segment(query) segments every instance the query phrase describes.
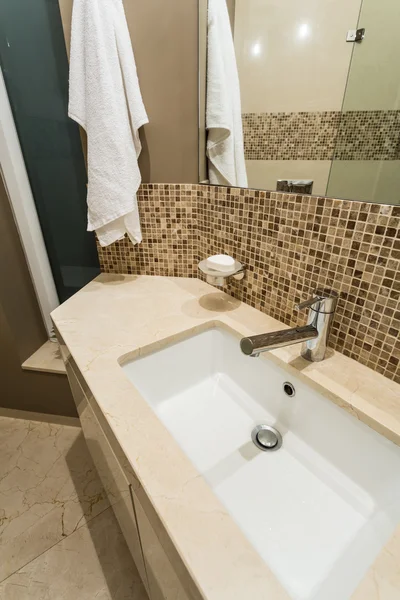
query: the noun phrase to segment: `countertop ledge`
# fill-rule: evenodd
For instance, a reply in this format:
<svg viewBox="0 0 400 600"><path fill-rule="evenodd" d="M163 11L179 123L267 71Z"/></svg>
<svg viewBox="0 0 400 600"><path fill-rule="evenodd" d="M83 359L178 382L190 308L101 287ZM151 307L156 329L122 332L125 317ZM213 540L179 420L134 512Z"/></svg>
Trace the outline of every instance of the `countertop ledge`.
<svg viewBox="0 0 400 600"><path fill-rule="evenodd" d="M51 373L63 375L66 375L66 371L64 363L61 357L58 343L48 340L22 364L22 369L26 370Z"/></svg>
<svg viewBox="0 0 400 600"><path fill-rule="evenodd" d="M166 340L176 340L187 335L188 330L196 332L218 324L241 336L277 330L286 327L278 321L196 279L102 274L52 313L52 317L105 418L176 545L181 557L205 597L211 600L238 599L255 595L272 600L289 598L273 575L257 555L170 435L129 381L119 364L132 357L164 345ZM273 351L262 356L260 360L271 360L291 372L338 405L396 444L400 446L400 386L348 357L332 351L324 362L310 363L299 357L299 345ZM399 569L389 574L382 554L372 567L353 597L358 599L360 588L369 600L385 600L393 597L390 593L400 594ZM215 560L205 561L201 539L210 546L212 540L221 550ZM156 429L165 451L161 460L149 437L149 427ZM399 530L384 552L392 552L396 542L396 555L400 558ZM230 573L230 582L221 577L221 570ZM189 524L197 531L193 536L187 535ZM217 522L220 527L216 536L215 529ZM242 568L235 569L239 561Z"/></svg>

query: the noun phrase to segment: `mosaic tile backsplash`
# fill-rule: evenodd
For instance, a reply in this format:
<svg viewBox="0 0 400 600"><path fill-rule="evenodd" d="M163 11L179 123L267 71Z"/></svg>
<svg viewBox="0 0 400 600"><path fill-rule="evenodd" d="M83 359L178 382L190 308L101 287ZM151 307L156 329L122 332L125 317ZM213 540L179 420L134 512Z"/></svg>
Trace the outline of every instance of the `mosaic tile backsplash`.
<svg viewBox="0 0 400 600"><path fill-rule="evenodd" d="M318 286L337 290L341 296L329 344L335 349L400 383L400 207L280 193L197 185L148 184L141 187L138 198L142 221L143 243L134 247L127 238L106 248L98 248L102 270L107 272L189 277L198 277L197 262L209 255L222 252L233 255L247 266L246 278L241 282L232 282L227 291L237 298L291 326L305 323L306 313L297 313L294 304L311 296Z"/></svg>
<svg viewBox="0 0 400 600"><path fill-rule="evenodd" d="M127 237L116 243L104 248L98 246L100 265L102 272L171 276L190 277L196 276L198 248L197 211L197 185L173 185L143 184L139 190L137 198L139 207L143 240L141 244L134 246Z"/></svg>
<svg viewBox="0 0 400 600"><path fill-rule="evenodd" d="M400 160L400 110L393 110L381 111L357 111L343 112L341 116L333 159L338 160Z"/></svg>
<svg viewBox="0 0 400 600"><path fill-rule="evenodd" d="M400 160L400 110L395 110L380 111L344 111L276 113L247 113L242 115L244 137L245 157L249 160Z"/></svg>
<svg viewBox="0 0 400 600"><path fill-rule="evenodd" d="M333 112L264 113L247 113L242 115L245 155L246 160L332 160L335 148L335 144L339 126L341 113L332 111Z"/></svg>

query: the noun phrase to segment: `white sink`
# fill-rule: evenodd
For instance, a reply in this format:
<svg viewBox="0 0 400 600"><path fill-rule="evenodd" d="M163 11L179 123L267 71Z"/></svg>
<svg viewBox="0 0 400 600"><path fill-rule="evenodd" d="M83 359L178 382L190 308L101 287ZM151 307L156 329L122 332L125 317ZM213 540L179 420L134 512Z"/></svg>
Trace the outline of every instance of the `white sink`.
<svg viewBox="0 0 400 600"><path fill-rule="evenodd" d="M127 375L174 437L293 599L310 600L347 600L400 521L400 449L272 362L243 356L238 339L221 329L211 329L124 365ZM278 451L262 452L251 442L251 432L256 424L271 424L283 435L283 445ZM289 398L282 389L285 381L290 381L296 388L296 397Z"/></svg>

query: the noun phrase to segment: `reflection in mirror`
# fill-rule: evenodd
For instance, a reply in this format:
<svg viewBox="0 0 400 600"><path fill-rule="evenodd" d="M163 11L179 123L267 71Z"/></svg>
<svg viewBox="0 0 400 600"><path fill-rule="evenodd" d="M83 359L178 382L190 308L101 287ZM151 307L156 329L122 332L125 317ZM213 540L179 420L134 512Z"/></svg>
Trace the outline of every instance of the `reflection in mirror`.
<svg viewBox="0 0 400 600"><path fill-rule="evenodd" d="M302 0L200 0L200 126L203 142L200 148L200 180L217 184L314 194L333 197L400 205L400 71L398 64L400 53L400 1L393 0Z"/></svg>
<svg viewBox="0 0 400 600"><path fill-rule="evenodd" d="M206 120L207 137L206 148L208 160L208 168L209 180L213 184L247 187L248 183L246 171L239 78L232 34L232 26L226 0L209 0L208 7L207 37Z"/></svg>

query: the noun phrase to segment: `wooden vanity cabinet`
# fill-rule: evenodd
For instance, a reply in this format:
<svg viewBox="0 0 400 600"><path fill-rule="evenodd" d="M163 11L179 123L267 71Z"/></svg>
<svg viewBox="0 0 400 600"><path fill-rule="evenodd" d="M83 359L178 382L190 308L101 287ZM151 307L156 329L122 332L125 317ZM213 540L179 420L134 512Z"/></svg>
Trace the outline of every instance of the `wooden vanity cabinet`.
<svg viewBox="0 0 400 600"><path fill-rule="evenodd" d="M112 448L90 403L90 390L84 392L82 378L65 344L61 343L61 353L64 360L70 385L77 408L84 436L89 450L113 510L147 592L151 600L197 600L198 595L185 590L170 561L136 493L139 483L132 480L132 473L127 476Z"/></svg>

